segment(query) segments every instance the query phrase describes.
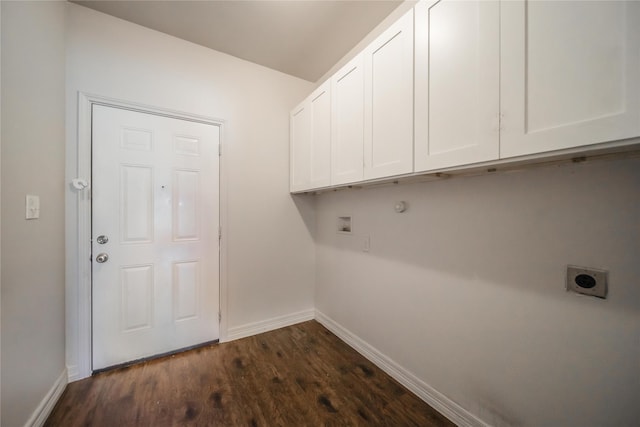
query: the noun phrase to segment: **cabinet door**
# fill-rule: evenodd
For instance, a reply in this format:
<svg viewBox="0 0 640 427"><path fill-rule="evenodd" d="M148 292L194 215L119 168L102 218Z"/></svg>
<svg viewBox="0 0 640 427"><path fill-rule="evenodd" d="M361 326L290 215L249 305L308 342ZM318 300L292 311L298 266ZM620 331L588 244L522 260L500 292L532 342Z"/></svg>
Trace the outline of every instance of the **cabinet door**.
<svg viewBox="0 0 640 427"><path fill-rule="evenodd" d="M361 181L363 177L364 103L364 79L362 53L346 65L331 78L332 94L332 128L331 151L332 163L331 167L332 185L337 185Z"/></svg>
<svg viewBox="0 0 640 427"><path fill-rule="evenodd" d="M497 159L499 154L499 116L500 26L500 4L496 1L457 1L453 0L423 1L415 6L416 59L415 100L415 171L424 171L456 166Z"/></svg>
<svg viewBox="0 0 640 427"><path fill-rule="evenodd" d="M364 50L365 71L364 168L364 179L371 179L409 173L413 171L413 9L403 16Z"/></svg>
<svg viewBox="0 0 640 427"><path fill-rule="evenodd" d="M325 187L331 185L331 155L331 107L330 82L326 82L313 92L309 98L309 104L311 120L310 174L310 188L316 188Z"/></svg>
<svg viewBox="0 0 640 427"><path fill-rule="evenodd" d="M307 100L293 110L290 114L290 192L301 191L309 189L310 185L311 122L311 117L309 105Z"/></svg>
<svg viewBox="0 0 640 427"><path fill-rule="evenodd" d="M501 105L503 116L501 139L501 158L593 144L640 136L640 2L634 1L507 1L501 4Z"/></svg>

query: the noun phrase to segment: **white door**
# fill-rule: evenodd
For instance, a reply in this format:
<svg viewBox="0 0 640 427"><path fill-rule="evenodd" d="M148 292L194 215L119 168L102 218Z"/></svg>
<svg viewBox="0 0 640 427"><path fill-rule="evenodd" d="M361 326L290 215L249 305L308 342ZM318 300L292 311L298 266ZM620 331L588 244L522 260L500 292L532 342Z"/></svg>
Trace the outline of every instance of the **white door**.
<svg viewBox="0 0 640 427"><path fill-rule="evenodd" d="M413 10L410 10L367 47L364 52L365 109L364 128L364 179L371 179L409 173L413 171L413 145L414 55Z"/></svg>
<svg viewBox="0 0 640 427"><path fill-rule="evenodd" d="M359 54L331 78L332 107L331 128L331 184L336 185L362 181L363 177L364 121L364 86L363 55Z"/></svg>
<svg viewBox="0 0 640 427"><path fill-rule="evenodd" d="M499 154L499 109L500 35L499 31L500 5L498 1L422 0L415 8L416 59L415 100L415 171L425 171L498 159Z"/></svg>
<svg viewBox="0 0 640 427"><path fill-rule="evenodd" d="M121 109L95 105L93 109L92 136L92 251L93 370L191 346L219 338L219 243L218 236L219 214L219 128L215 126Z"/></svg>
<svg viewBox="0 0 640 427"><path fill-rule="evenodd" d="M640 135L640 28L640 1L507 1L501 3L501 107L503 118L500 147L502 158L631 138Z"/></svg>

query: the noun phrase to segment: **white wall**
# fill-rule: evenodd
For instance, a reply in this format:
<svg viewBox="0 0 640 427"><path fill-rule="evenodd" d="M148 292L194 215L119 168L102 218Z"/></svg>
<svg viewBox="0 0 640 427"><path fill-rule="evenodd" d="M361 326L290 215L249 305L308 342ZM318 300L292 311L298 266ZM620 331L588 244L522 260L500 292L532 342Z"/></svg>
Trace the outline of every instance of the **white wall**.
<svg viewBox="0 0 640 427"><path fill-rule="evenodd" d="M522 171L380 188L342 191L317 196L317 309L440 392L491 425L574 426L637 425L640 415L638 400L640 390L640 158L536 168ZM611 289L607 301L565 292L565 269L567 264L608 269ZM354 214L354 236L335 233L337 215ZM410 209L401 215L393 211L395 201L406 200ZM371 252L360 251L364 235L371 236Z"/></svg>
<svg viewBox="0 0 640 427"><path fill-rule="evenodd" d="M342 68L348 62L360 53L381 34L386 30L408 11L414 7L418 0L401 0L396 8L357 44L335 64L321 77L316 81L316 87L323 83Z"/></svg>
<svg viewBox="0 0 640 427"><path fill-rule="evenodd" d="M2 314L1 361L2 426L24 426L65 368L64 297L64 126L64 50L65 8L62 2L3 2L2 7L2 191L2 261L1 278ZM25 194L40 195L41 219L25 220Z"/></svg>
<svg viewBox="0 0 640 427"><path fill-rule="evenodd" d="M1 369L2 365L1 358L1 340L2 332L1 311L1 273L2 269L1 252L1 232L0 235L0 385L1 383ZM2 18L2 8L0 4L0 101L2 97L2 87L1 83L2 79L2 59L2 24L1 26ZM2 133L2 114L1 101L0 104L0 177L1 175L1 171ZM0 231L1 229L1 186L0 182ZM2 414L1 403L0 406L0 427L2 424ZM2 401L1 392L1 385L0 388L0 402Z"/></svg>
<svg viewBox="0 0 640 427"><path fill-rule="evenodd" d="M77 91L217 118L224 120L222 161L228 198L222 201L228 219L226 241L229 256L226 266L228 293L227 327L234 328L313 308L314 267L315 249L310 232L296 205L288 193L288 155L289 133L288 112L311 91L311 83L157 32L106 15L74 4L68 4L67 59L67 141L68 181L76 176ZM77 267L77 255L69 244L67 263L70 296L67 322L73 335L77 319L76 283L73 274ZM68 338L68 365L77 364L77 344L73 336ZM75 211L75 194L67 191L67 209ZM76 218L69 215L67 225L72 230ZM303 204L300 209L309 210Z"/></svg>

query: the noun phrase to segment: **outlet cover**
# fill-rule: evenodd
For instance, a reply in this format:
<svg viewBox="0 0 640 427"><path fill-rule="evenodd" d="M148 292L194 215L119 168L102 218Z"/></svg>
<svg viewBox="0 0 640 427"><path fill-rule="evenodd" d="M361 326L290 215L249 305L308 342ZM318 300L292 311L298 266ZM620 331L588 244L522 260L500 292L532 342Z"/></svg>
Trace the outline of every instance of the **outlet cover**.
<svg viewBox="0 0 640 427"><path fill-rule="evenodd" d="M345 234L352 234L352 217L349 215L342 215L344 216L339 216L337 219L337 229L338 233Z"/></svg>
<svg viewBox="0 0 640 427"><path fill-rule="evenodd" d="M607 297L608 287L608 271L593 268L573 266L569 265L567 268L567 280L566 287L567 291L572 291L581 294L605 299Z"/></svg>

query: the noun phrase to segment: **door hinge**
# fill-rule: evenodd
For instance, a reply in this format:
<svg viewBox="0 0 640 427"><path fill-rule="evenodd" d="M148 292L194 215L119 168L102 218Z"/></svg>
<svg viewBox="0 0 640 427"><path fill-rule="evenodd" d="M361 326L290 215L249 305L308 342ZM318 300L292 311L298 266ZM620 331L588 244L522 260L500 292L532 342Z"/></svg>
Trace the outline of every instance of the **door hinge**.
<svg viewBox="0 0 640 427"><path fill-rule="evenodd" d="M219 241L221 241L222 235L222 229L220 225L218 228L218 237Z"/></svg>
<svg viewBox="0 0 640 427"><path fill-rule="evenodd" d="M222 154L222 147L220 143L219 142L218 149L218 155L221 156Z"/></svg>
<svg viewBox="0 0 640 427"><path fill-rule="evenodd" d="M218 317L218 321L221 322L221 317L222 319L221 313L219 310Z"/></svg>

